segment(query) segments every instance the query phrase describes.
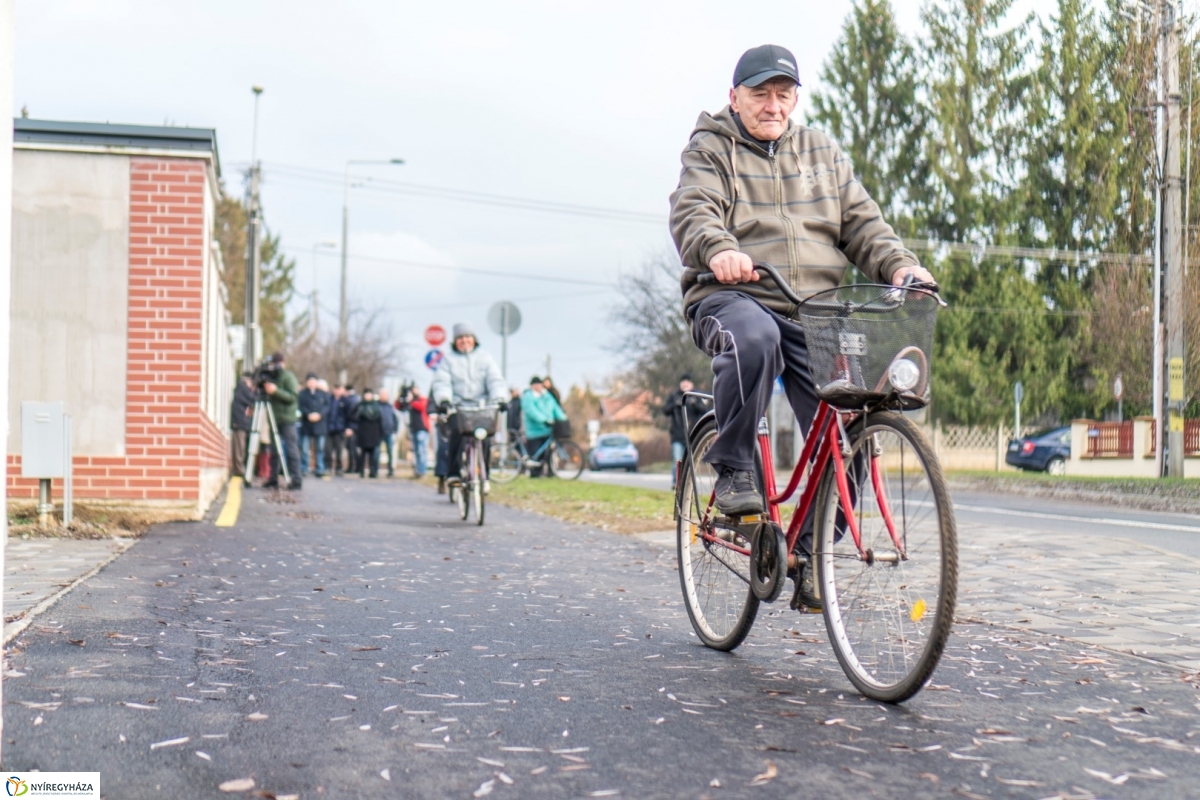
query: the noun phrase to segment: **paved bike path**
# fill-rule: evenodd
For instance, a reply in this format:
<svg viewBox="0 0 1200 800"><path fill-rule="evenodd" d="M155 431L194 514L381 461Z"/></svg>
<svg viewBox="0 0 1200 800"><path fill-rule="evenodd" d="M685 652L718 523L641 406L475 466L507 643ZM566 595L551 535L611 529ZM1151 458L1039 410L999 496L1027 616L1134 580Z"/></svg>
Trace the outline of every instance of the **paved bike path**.
<svg viewBox="0 0 1200 800"><path fill-rule="evenodd" d="M307 485L297 505L266 504L258 491L247 496L237 525L221 530L206 522L161 526L74 592L17 639L5 695L6 769L101 770L106 797L226 797L221 782L249 778L275 797L797 797L1184 797L1199 778L1197 689L1175 670L1041 634L974 625L959 626L931 687L899 709L865 701L853 693L826 645L821 617L770 609L740 651L723 655L698 646L683 611L672 551L640 541L492 506L484 529L455 521L452 507L427 488L394 482L346 480Z"/></svg>

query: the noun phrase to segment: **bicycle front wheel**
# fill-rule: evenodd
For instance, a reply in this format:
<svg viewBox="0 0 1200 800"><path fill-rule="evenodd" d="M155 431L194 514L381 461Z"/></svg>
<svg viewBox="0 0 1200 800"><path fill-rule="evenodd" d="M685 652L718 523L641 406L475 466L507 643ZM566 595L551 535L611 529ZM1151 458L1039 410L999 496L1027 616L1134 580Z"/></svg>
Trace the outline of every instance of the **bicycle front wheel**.
<svg viewBox="0 0 1200 800"><path fill-rule="evenodd" d="M692 435L691 459L681 461L676 490L677 544L680 578L687 612L697 636L708 647L724 651L732 650L741 644L751 629L760 603L750 589L750 541L739 532L712 527L711 518L717 511L708 508L717 476L715 471L703 458L715 441L717 433L714 419L710 419L697 426Z"/></svg>
<svg viewBox="0 0 1200 800"><path fill-rule="evenodd" d="M460 484L456 493L457 502L460 518L465 521L469 515L472 484L471 468L473 464L474 447L469 444L464 448L460 470Z"/></svg>
<svg viewBox="0 0 1200 800"><path fill-rule="evenodd" d="M513 440L503 443L496 443L492 448L490 479L499 483L507 483L516 479L521 473L524 468L524 458L518 445Z"/></svg>
<svg viewBox="0 0 1200 800"><path fill-rule="evenodd" d="M882 702L900 703L917 693L933 673L946 644L953 619L957 589L957 541L952 504L938 459L918 427L898 413L882 412L869 415L850 429L851 455L845 457L845 496L839 489L832 458L822 476L816 502L815 557L827 631L835 653L848 678L863 695ZM861 549L856 545L845 509L847 505L861 535Z"/></svg>
<svg viewBox="0 0 1200 800"><path fill-rule="evenodd" d="M480 526L484 524L485 497L484 488L487 473L485 469L483 452L481 446L474 449L472 476L472 490L471 497L473 509L476 517L476 524Z"/></svg>
<svg viewBox="0 0 1200 800"><path fill-rule="evenodd" d="M551 459L552 463L552 471L555 476L568 480L575 480L581 475L585 465L584 455L581 448L574 442L570 440L556 440L554 445Z"/></svg>

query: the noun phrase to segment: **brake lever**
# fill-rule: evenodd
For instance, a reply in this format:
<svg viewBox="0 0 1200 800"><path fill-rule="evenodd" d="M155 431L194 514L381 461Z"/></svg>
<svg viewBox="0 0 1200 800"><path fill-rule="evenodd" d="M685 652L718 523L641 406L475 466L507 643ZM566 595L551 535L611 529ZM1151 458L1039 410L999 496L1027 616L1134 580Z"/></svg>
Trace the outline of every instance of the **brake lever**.
<svg viewBox="0 0 1200 800"><path fill-rule="evenodd" d="M927 292L932 295L941 307L947 307L948 305L939 295L940 288L936 281L918 281L914 275L908 274L902 283L900 288L907 289L913 289Z"/></svg>

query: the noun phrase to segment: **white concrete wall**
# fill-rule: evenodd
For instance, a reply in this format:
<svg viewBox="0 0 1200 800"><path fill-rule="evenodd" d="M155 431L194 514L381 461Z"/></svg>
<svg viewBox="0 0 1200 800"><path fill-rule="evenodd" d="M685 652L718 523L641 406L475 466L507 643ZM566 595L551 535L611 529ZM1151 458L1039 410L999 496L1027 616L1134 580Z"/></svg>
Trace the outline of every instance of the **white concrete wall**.
<svg viewBox="0 0 1200 800"><path fill-rule="evenodd" d="M20 453L19 409L23 400L62 401L73 418L74 452L78 455L124 455L126 396L130 166L126 156L17 150L13 154L11 324L9 416L9 452Z"/></svg>

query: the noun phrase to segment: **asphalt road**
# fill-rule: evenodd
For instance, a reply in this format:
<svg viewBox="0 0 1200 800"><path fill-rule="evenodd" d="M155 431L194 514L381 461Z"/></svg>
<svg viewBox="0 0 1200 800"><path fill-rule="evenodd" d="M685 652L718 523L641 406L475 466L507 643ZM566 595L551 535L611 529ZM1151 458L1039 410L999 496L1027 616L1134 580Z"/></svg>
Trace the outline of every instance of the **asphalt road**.
<svg viewBox="0 0 1200 800"><path fill-rule="evenodd" d="M1062 500L961 490L953 490L957 523L965 528L973 524L1006 524L1025 531L1041 531L1049 535L1084 536L1091 535L1123 538L1194 558L1200 558L1200 516L1192 514L1176 514ZM661 473L586 472L581 477L586 480L645 488L670 490L670 475Z"/></svg>
<svg viewBox="0 0 1200 800"><path fill-rule="evenodd" d="M452 507L425 487L400 482L346 480L307 483L298 504L267 503L262 492L250 492L237 527L219 530L207 522L161 526L45 614L13 644L5 689L5 769L100 770L105 798L203 798L240 796L218 789L223 782L252 779L259 797L399 798L1002 797L1160 798L1194 796L1200 771L1197 679L1159 665L1031 632L960 624L931 686L901 708L866 701L854 694L826 645L822 618L775 607L763 611L749 640L731 655L698 646L683 611L672 551L644 542L492 506L483 529L456 521Z"/></svg>

